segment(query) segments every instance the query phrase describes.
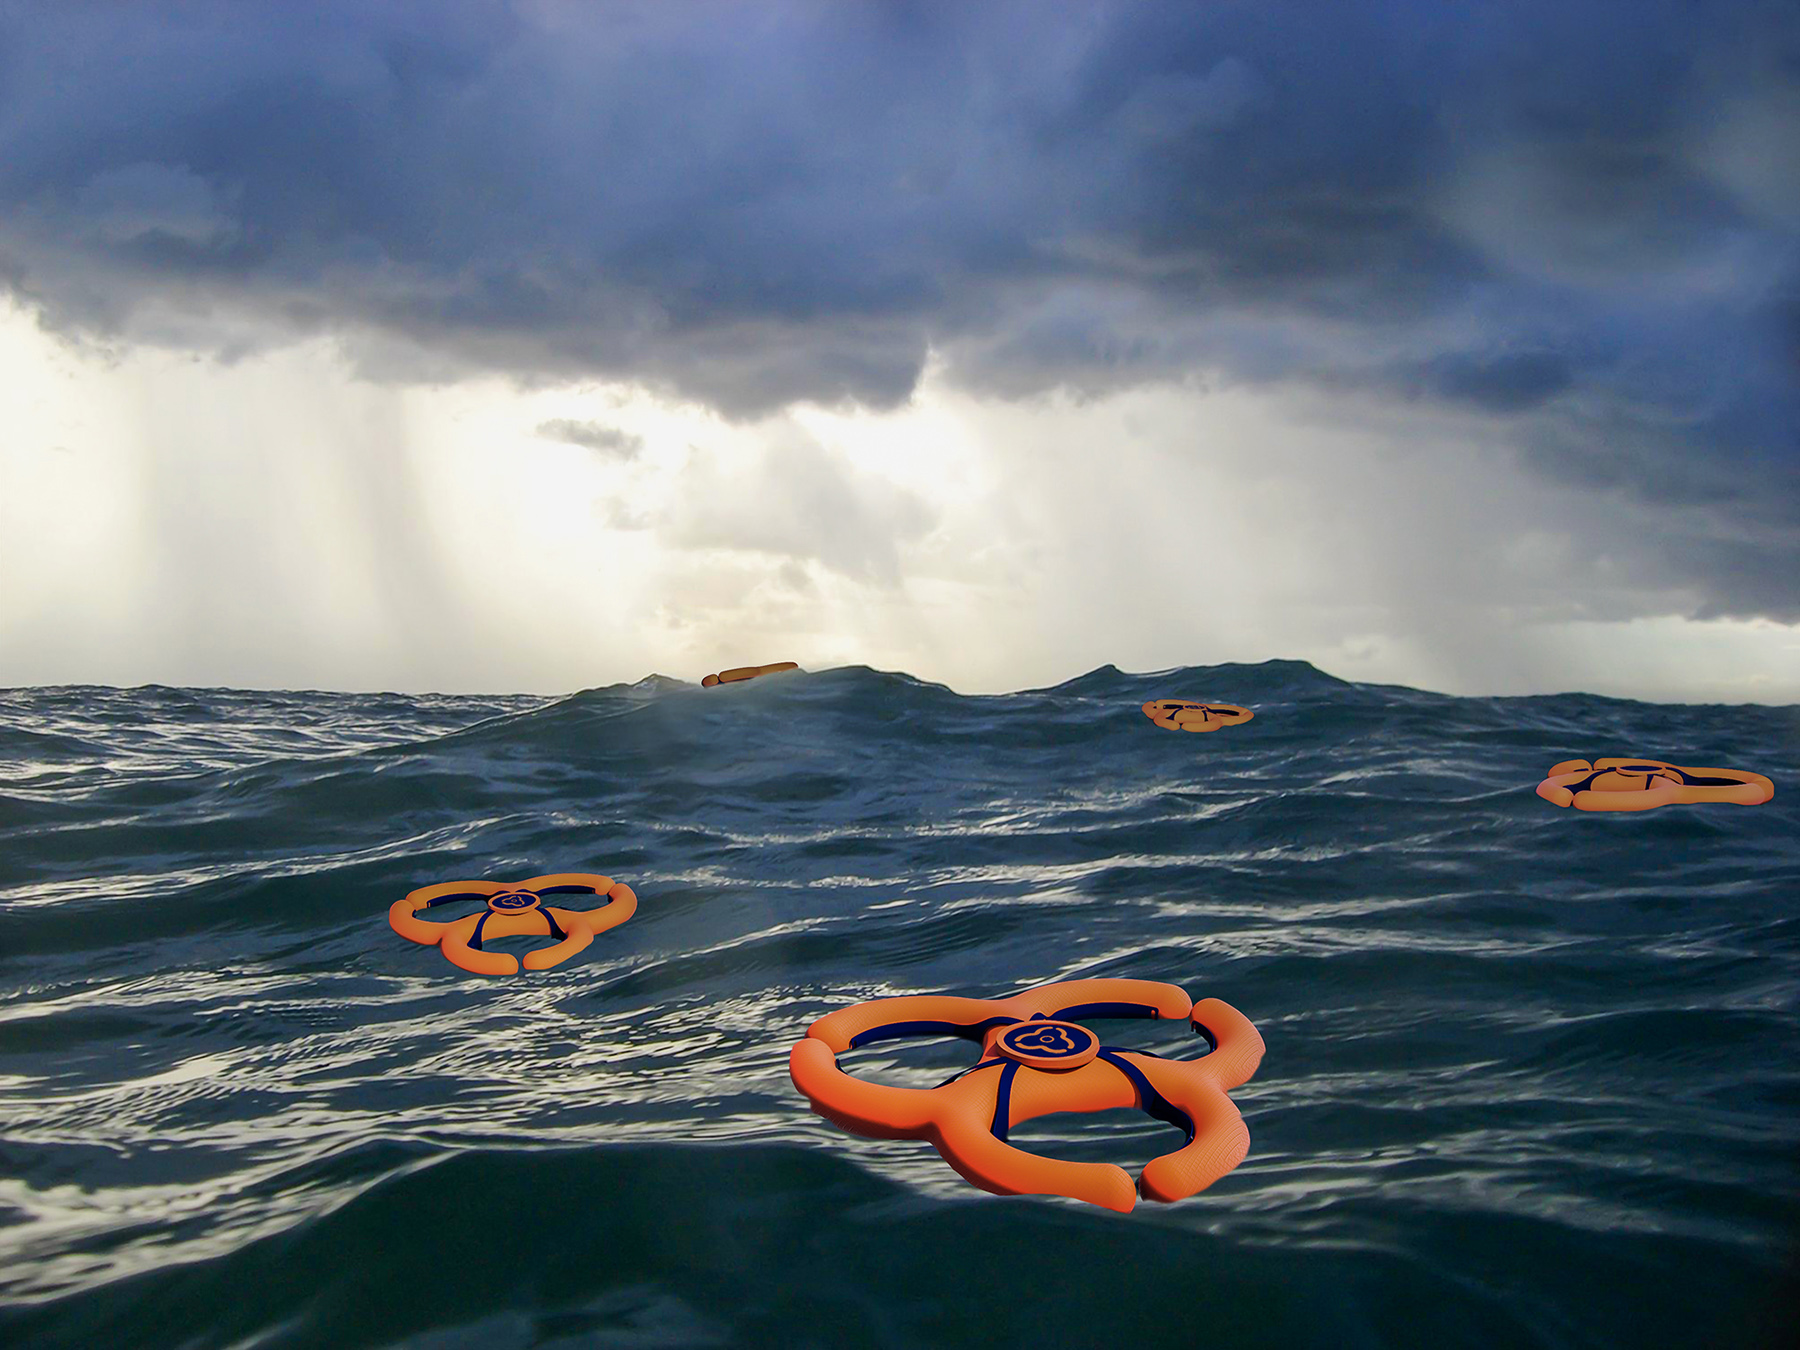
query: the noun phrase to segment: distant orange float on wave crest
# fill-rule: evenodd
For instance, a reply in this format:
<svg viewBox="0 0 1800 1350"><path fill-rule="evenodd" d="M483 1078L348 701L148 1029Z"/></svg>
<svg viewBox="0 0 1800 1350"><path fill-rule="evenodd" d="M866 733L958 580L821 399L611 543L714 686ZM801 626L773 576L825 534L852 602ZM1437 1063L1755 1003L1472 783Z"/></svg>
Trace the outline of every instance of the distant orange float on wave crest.
<svg viewBox="0 0 1800 1350"><path fill-rule="evenodd" d="M779 672L798 669L797 663L790 661L754 666L749 666L729 669L716 674L709 674L702 679L702 686L709 688L720 684L738 682L753 679L763 675Z"/></svg>
<svg viewBox="0 0 1800 1350"><path fill-rule="evenodd" d="M1688 768L1652 759L1607 757L1596 760L1576 759L1556 763L1536 789L1538 795L1558 806L1590 811L1641 811L1673 804L1725 803L1756 806L1773 798L1773 785L1767 777L1751 772L1718 768Z"/></svg>
<svg viewBox="0 0 1800 1350"><path fill-rule="evenodd" d="M1194 732L1209 732L1228 726L1240 725L1252 719L1255 714L1247 707L1219 703L1204 703L1173 699L1162 699L1143 704L1143 712L1158 726L1167 729Z"/></svg>

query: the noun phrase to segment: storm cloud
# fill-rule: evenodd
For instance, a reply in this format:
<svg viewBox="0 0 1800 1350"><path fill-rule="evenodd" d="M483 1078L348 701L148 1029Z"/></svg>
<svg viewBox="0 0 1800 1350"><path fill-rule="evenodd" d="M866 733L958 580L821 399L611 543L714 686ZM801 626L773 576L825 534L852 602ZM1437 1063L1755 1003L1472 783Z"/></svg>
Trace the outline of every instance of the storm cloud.
<svg viewBox="0 0 1800 1350"><path fill-rule="evenodd" d="M1436 430L1499 431L1529 474L1644 512L1659 563L1690 586L1690 613L1800 620L1800 11L1759 3L1527 1L1488 7L1235 0L1206 4L519 3L130 7L8 5L0 23L0 281L59 334L197 349L231 359L305 336L335 335L366 378L407 383L498 372L530 385L619 378L747 420L799 401L887 408L907 401L930 358L963 390L1009 400L1060 389L1087 398L1153 383L1290 389L1373 425L1425 411ZM844 557L886 577L890 559Z"/></svg>
<svg viewBox="0 0 1800 1350"><path fill-rule="evenodd" d="M635 458L642 450L643 442L641 437L618 428L594 422L563 418L544 421L537 428L537 435L542 438L577 445L594 450L610 457L625 460Z"/></svg>

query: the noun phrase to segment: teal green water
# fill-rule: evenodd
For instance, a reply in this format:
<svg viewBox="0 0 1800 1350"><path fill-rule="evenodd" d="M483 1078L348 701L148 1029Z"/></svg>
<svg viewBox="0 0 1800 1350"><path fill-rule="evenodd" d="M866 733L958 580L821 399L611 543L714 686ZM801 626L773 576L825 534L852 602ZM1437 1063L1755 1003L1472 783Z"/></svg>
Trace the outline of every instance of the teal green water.
<svg viewBox="0 0 1800 1350"><path fill-rule="evenodd" d="M67 688L0 691L0 1344L36 1347L565 1346L1666 1346L1787 1344L1800 1206L1800 708L1656 706L1601 698L1463 699L1341 682L1298 662L1131 675L1106 667L1055 689L981 698L861 667L704 689L658 678L556 700ZM1233 1093L1253 1136L1246 1163L1197 1198L1122 1215L1057 1198L987 1196L959 1179L926 1143L857 1139L815 1117L787 1078L788 1049L821 1014L861 999L927 991L989 997L1088 975L1167 980L1245 1011L1268 1043L1259 1075ZM601 870L637 888L638 915L553 972L481 979L391 932L386 907L417 885ZM1772 803L1603 815L1555 809L1532 792L1552 762L1616 753L1763 771L1777 783ZM1136 1169L1182 1139L1142 1114L1043 1118L1013 1132L1029 1149ZM843 1066L879 1081L925 1086L972 1062L966 1043L918 1040L851 1051ZM1161 696L1250 704L1255 721L1206 736L1158 731L1138 705ZM1185 1057L1204 1048L1178 1024L1104 1021L1108 1042Z"/></svg>

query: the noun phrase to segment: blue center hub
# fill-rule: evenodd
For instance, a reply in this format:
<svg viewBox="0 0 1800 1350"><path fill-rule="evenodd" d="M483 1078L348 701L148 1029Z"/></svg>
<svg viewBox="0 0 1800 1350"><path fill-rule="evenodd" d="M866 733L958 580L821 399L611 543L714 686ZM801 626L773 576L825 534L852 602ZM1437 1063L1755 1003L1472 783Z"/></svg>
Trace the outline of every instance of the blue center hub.
<svg viewBox="0 0 1800 1350"><path fill-rule="evenodd" d="M1024 1066L1055 1071L1072 1069L1093 1061L1100 1047L1098 1036L1077 1023L1040 1019L1016 1024L1005 1029L993 1042L993 1051Z"/></svg>

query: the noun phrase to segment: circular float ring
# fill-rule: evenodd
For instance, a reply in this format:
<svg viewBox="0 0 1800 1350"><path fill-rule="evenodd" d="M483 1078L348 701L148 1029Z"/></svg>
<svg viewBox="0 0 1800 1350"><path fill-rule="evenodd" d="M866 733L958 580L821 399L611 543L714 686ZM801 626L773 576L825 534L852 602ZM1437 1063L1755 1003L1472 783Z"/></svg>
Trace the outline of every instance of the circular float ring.
<svg viewBox="0 0 1800 1350"><path fill-rule="evenodd" d="M1726 803L1756 806L1773 798L1773 782L1761 774L1730 769L1686 767L1646 758L1605 757L1597 760L1575 759L1555 764L1535 790L1539 796L1556 805L1588 811L1641 811L1674 804Z"/></svg>
<svg viewBox="0 0 1800 1350"><path fill-rule="evenodd" d="M1193 732L1210 732L1229 726L1241 725L1254 717L1253 710L1239 705L1172 699L1159 699L1143 704L1142 709L1154 724L1165 729Z"/></svg>
<svg viewBox="0 0 1800 1350"><path fill-rule="evenodd" d="M563 873L534 877L522 882L447 882L416 889L390 907L389 923L397 934L422 945L436 945L452 963L475 974L516 974L522 962L510 954L484 951L485 939L510 936L544 936L558 939L554 945L524 954L522 965L531 970L547 970L585 949L598 934L625 922L636 911L637 899L629 885L599 874ZM468 899L485 901L484 911L445 923L418 919L417 910ZM542 896L566 894L604 895L608 903L599 909L580 911L544 905Z"/></svg>
<svg viewBox="0 0 1800 1350"><path fill-rule="evenodd" d="M1248 1130L1226 1092L1254 1075L1265 1049L1260 1034L1240 1012L1215 998L1195 1005L1177 985L1130 979L1092 979L1047 984L1001 1000L919 996L871 1000L821 1017L790 1051L790 1077L818 1114L849 1131L870 1137L927 1139L964 1179L995 1194L1060 1194L1124 1212L1133 1208L1139 1195L1165 1203L1193 1195L1232 1170L1248 1154ZM1120 1166L1049 1159L1007 1143L1008 1129L1037 1116L1058 1112L1088 1112L1134 1106L1187 1131L1186 1144L1147 1163L1137 1183ZM979 1062L932 1089L911 1089L874 1084L845 1074L835 1056L875 1041L916 1035L950 1035L981 1042ZM1086 1017L1185 1018L1214 1048L1198 1061L1172 1060L1105 1045L1076 1019ZM1063 1049L1072 1063L1054 1064Z"/></svg>

